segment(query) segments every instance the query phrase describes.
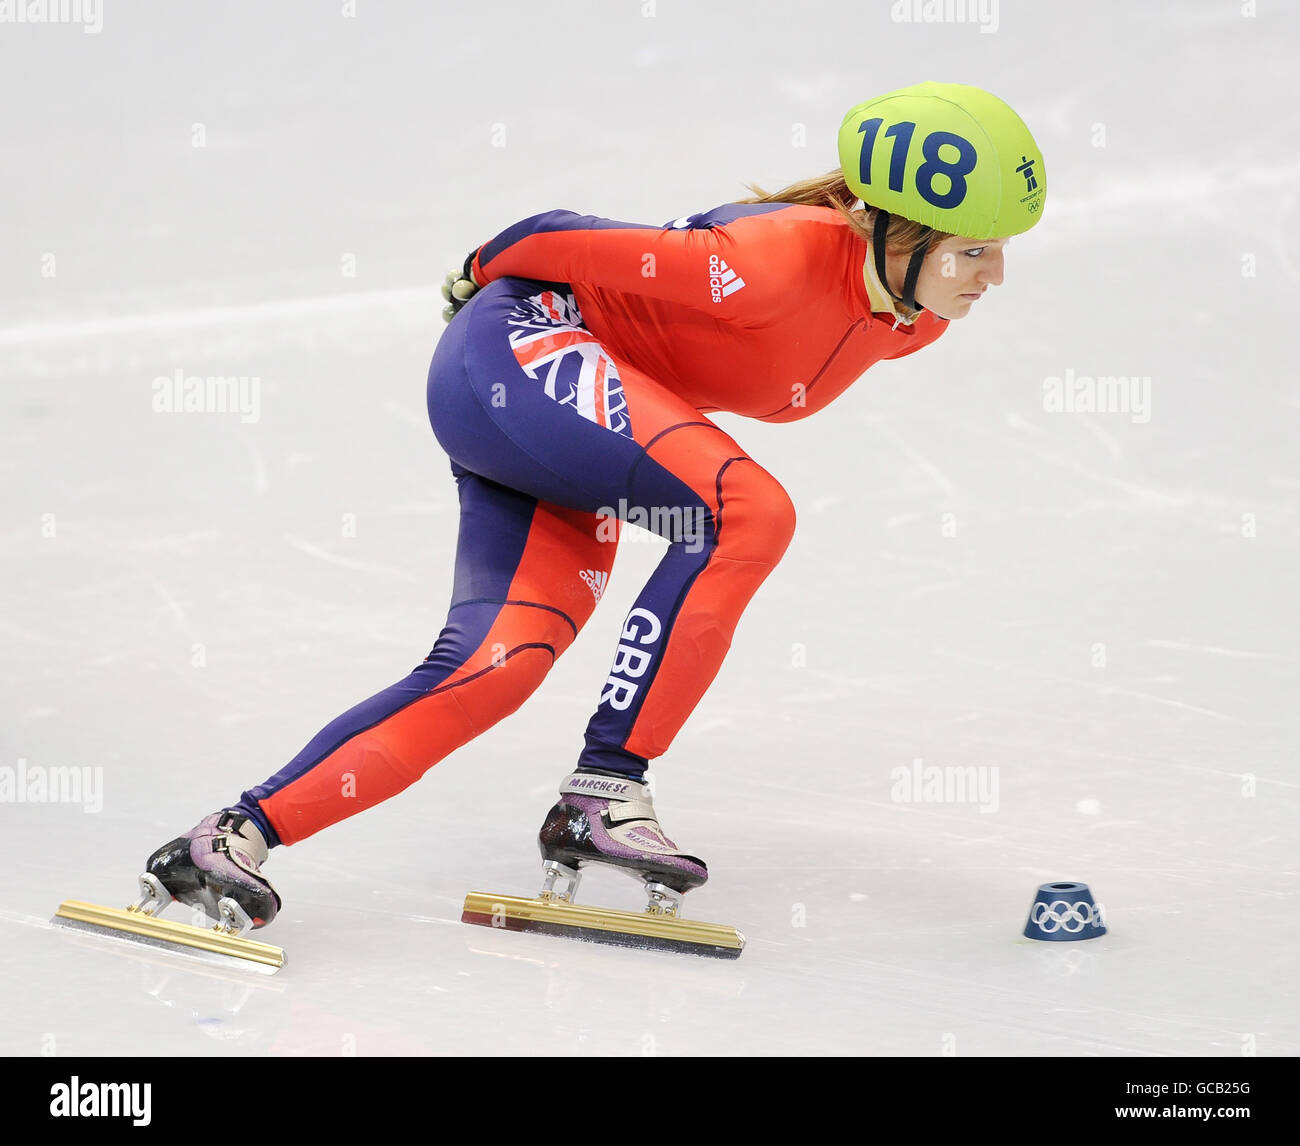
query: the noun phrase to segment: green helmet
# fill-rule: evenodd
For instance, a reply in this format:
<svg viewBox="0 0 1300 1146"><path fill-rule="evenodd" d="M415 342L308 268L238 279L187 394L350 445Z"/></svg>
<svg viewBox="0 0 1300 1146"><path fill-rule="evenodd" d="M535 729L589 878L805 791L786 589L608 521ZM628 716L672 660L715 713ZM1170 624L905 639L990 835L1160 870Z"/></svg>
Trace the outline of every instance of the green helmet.
<svg viewBox="0 0 1300 1146"><path fill-rule="evenodd" d="M1010 107L991 93L969 85L923 82L869 100L848 111L838 134L839 159L847 185L865 204L943 232L975 239L1001 238L1025 232L1040 220L1045 200L1046 180L1042 155L1027 127Z"/></svg>

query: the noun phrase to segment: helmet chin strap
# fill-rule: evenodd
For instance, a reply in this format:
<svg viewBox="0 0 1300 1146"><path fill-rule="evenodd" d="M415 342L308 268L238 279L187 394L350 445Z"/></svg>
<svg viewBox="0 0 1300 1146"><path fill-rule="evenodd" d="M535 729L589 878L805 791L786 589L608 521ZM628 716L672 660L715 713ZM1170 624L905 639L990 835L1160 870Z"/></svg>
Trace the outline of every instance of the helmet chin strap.
<svg viewBox="0 0 1300 1146"><path fill-rule="evenodd" d="M888 212L877 208L872 230L873 252L878 279L893 300L907 310L912 311L925 309L915 301L915 290L922 264L928 252L932 236L928 234L913 251L906 270L902 296L895 294L888 281L886 258L886 237L891 218Z"/></svg>

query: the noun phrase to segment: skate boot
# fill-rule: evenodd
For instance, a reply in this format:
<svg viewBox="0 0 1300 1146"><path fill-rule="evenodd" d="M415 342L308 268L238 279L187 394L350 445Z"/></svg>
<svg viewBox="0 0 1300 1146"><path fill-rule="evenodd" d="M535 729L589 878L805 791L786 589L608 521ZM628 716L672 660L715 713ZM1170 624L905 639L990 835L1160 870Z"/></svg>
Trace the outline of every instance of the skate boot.
<svg viewBox="0 0 1300 1146"><path fill-rule="evenodd" d="M281 905L280 897L259 870L269 851L261 832L247 815L227 810L207 816L194 829L156 850L147 862L145 879L152 878L172 899L201 910L212 919L235 925L232 929L260 928L273 920Z"/></svg>
<svg viewBox="0 0 1300 1146"><path fill-rule="evenodd" d="M649 910L676 915L684 893L705 883L709 875L704 861L682 852L660 827L647 786L618 774L591 771L571 773L560 785L560 800L549 812L538 836L545 869L544 893L554 893L555 880L568 880L570 887L559 897L571 900L582 864L601 863L621 869L642 880L650 900Z"/></svg>

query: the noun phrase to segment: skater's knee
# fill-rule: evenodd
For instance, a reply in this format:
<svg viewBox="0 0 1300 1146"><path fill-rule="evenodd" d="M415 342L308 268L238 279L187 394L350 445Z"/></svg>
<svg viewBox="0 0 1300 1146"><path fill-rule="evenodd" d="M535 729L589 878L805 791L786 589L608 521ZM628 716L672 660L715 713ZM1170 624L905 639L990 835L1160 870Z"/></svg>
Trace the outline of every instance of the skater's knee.
<svg viewBox="0 0 1300 1146"><path fill-rule="evenodd" d="M476 735L517 710L542 683L554 662L556 652L550 644L532 643L509 647L499 644L489 649L490 658L484 667L455 686L455 697L461 709L470 720Z"/></svg>
<svg viewBox="0 0 1300 1146"><path fill-rule="evenodd" d="M542 682L556 659L572 642L576 634L574 623L564 611L540 602L513 599L502 603L489 630L473 654L462 667L454 684L457 699L479 731L516 710Z"/></svg>
<svg viewBox="0 0 1300 1146"><path fill-rule="evenodd" d="M796 518L794 505L785 489L770 473L748 459L731 462L722 475L720 484L721 500L718 528L718 553L732 558L775 565L782 557L794 534Z"/></svg>
<svg viewBox="0 0 1300 1146"><path fill-rule="evenodd" d="M569 612L534 596L514 598L505 603L489 635L491 657L495 662L514 654L513 650L536 648L548 650L552 661L571 645L576 637L578 626Z"/></svg>
<svg viewBox="0 0 1300 1146"><path fill-rule="evenodd" d="M545 646L555 658L571 645L580 626L568 610L540 601L512 597L508 600L492 599L473 599L453 605L448 621L427 657L417 671L426 677L444 678L451 673L477 672L491 664L503 663L516 649L531 646Z"/></svg>

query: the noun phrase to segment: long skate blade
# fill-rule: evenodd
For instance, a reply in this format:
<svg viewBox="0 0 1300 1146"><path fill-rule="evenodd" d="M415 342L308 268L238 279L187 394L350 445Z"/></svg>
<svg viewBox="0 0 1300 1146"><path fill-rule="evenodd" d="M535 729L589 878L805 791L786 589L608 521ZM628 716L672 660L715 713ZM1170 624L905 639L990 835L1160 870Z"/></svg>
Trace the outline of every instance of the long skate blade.
<svg viewBox="0 0 1300 1146"><path fill-rule="evenodd" d="M107 907L69 899L61 904L51 923L80 931L122 939L184 954L210 962L273 975L286 964L283 949L265 943L160 918L135 911Z"/></svg>
<svg viewBox="0 0 1300 1146"><path fill-rule="evenodd" d="M560 901L471 893L466 898L461 918L463 922L503 929L561 936L641 949L668 950L719 958L738 958L745 946L745 937L738 930L722 925L664 915L656 915L593 907Z"/></svg>

